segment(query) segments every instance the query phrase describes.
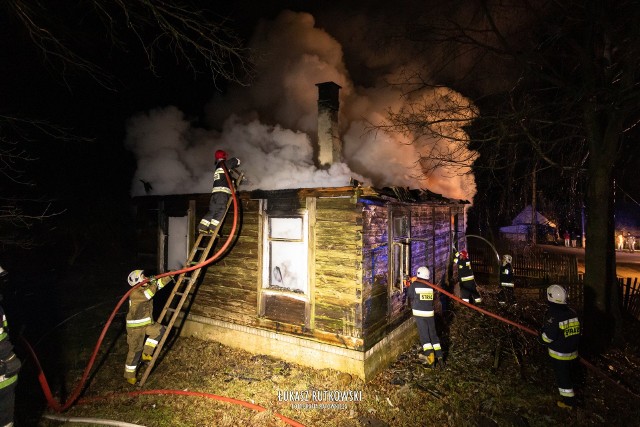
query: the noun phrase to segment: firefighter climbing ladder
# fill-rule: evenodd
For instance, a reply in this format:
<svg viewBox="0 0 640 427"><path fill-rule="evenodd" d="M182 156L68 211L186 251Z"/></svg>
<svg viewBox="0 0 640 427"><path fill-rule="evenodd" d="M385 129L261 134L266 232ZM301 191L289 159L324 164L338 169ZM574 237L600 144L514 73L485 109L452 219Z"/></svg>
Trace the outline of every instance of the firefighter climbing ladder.
<svg viewBox="0 0 640 427"><path fill-rule="evenodd" d="M166 303L158 319L159 322L166 325L166 329L154 352L153 356L138 384L139 388L143 386L151 372L172 329L179 316L186 301L199 277L202 269L200 268L180 274ZM223 217L212 233L199 233L199 234L191 250L185 267L189 267L204 263L207 259L226 217L233 200L230 197ZM235 180L236 189L242 180L244 174L240 174ZM168 323L164 324L167 319Z"/></svg>

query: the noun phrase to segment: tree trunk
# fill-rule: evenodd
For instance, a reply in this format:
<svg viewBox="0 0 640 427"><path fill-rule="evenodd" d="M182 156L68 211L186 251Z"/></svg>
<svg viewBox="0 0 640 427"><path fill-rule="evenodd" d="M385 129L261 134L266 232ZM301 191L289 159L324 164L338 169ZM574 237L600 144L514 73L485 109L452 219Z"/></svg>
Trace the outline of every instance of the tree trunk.
<svg viewBox="0 0 640 427"><path fill-rule="evenodd" d="M615 267L616 263L614 240L615 235L612 170L615 159L621 129L617 130L617 120L610 120L605 130L598 139L598 132L589 132L590 157L588 167L586 244L585 256L584 337L587 345L582 348L597 355L604 350L614 337L619 339L621 316L618 300L618 293ZM587 123L587 128L598 124Z"/></svg>

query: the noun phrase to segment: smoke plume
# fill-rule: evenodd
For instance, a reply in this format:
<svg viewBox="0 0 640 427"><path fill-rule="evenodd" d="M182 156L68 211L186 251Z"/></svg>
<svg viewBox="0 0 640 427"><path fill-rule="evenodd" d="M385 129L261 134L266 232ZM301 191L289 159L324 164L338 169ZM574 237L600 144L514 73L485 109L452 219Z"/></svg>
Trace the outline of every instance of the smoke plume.
<svg viewBox="0 0 640 427"><path fill-rule="evenodd" d="M257 66L257 78L250 87L234 87L222 96L215 96L205 108L204 127L198 127L177 108L170 106L141 113L131 118L128 124L126 145L137 157L138 167L133 180L132 196L146 194L141 180L151 183L152 188L147 194L205 193L210 191L212 182L213 152L220 148L241 159L246 179L241 190L345 186L352 178L374 186L397 186L424 188L451 198L472 200L476 190L473 176L469 174L468 161L475 156L464 147L467 137L462 128L474 115L473 106L460 95L446 88L415 91L410 98L403 96L403 88L385 83L397 77L408 64L398 64L396 71L389 71L366 87L355 85L345 66L341 44L324 30L316 27L314 17L307 13L284 11L272 21L262 20L256 29L250 44ZM340 85L340 130L343 143L343 163L336 163L325 171L314 167L313 144L317 130L317 83L332 81ZM424 135L409 127L401 130L389 127L388 114L415 111L424 119L433 109L415 109L419 106L437 105L442 112L447 101L461 112L458 119ZM445 153L467 161L464 165L436 160Z"/></svg>

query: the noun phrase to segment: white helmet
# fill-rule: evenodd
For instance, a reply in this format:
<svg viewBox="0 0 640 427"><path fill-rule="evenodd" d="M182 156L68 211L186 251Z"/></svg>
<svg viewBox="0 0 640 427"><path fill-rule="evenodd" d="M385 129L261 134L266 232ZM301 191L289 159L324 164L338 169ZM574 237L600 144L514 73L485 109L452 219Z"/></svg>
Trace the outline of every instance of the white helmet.
<svg viewBox="0 0 640 427"><path fill-rule="evenodd" d="M418 268L417 272L416 274L418 278L425 280L430 280L430 273L429 269L425 266Z"/></svg>
<svg viewBox="0 0 640 427"><path fill-rule="evenodd" d="M141 282L145 279L144 272L143 270L133 270L129 275L127 280L128 280L129 285L133 287L134 286Z"/></svg>
<svg viewBox="0 0 640 427"><path fill-rule="evenodd" d="M547 288L547 298L549 302L560 304L567 304L567 297L566 290L562 286L553 284Z"/></svg>
<svg viewBox="0 0 640 427"><path fill-rule="evenodd" d="M503 263L511 263L512 261L512 256L508 254L504 254L506 255L503 255Z"/></svg>

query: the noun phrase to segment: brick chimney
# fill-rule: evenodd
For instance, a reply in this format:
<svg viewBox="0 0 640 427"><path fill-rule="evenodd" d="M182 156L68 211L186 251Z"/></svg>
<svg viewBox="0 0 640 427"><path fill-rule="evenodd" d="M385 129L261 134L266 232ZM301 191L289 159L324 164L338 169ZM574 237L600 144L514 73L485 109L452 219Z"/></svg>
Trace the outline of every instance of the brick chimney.
<svg viewBox="0 0 640 427"><path fill-rule="evenodd" d="M338 123L339 97L340 86L333 82L326 82L316 84L319 93L318 102L318 122L317 126L318 138L318 147L316 160L318 168L327 169L335 162L340 162L342 155L342 144L339 135Z"/></svg>

